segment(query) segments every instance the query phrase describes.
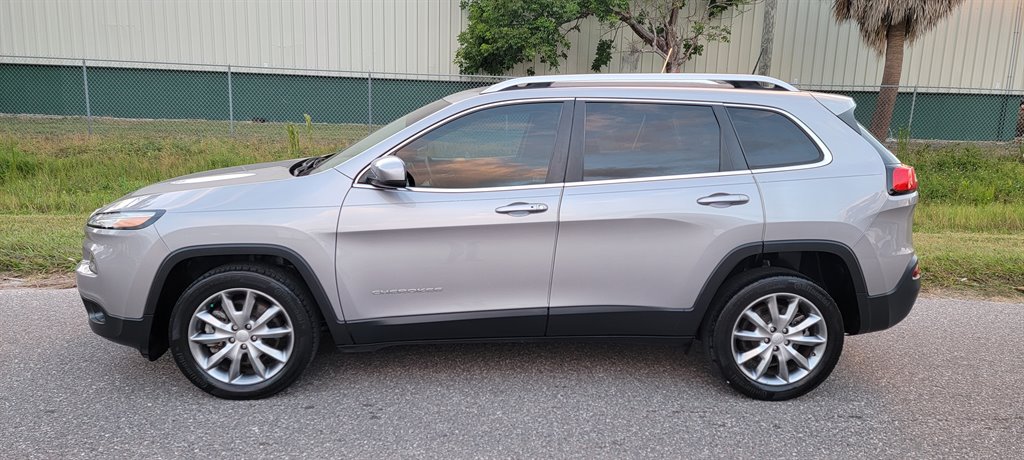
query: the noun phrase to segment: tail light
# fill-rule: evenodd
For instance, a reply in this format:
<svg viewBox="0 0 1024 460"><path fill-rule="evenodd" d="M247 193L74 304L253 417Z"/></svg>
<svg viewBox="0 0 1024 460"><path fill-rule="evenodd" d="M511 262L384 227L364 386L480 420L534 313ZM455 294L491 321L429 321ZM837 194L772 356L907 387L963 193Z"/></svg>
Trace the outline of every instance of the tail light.
<svg viewBox="0 0 1024 460"><path fill-rule="evenodd" d="M912 193L918 189L918 182L914 168L904 164L890 166L890 181L889 194L894 195Z"/></svg>
<svg viewBox="0 0 1024 460"><path fill-rule="evenodd" d="M911 276L912 280L916 280L920 279L921 275L921 271L919 263L916 263L913 269L912 268Z"/></svg>

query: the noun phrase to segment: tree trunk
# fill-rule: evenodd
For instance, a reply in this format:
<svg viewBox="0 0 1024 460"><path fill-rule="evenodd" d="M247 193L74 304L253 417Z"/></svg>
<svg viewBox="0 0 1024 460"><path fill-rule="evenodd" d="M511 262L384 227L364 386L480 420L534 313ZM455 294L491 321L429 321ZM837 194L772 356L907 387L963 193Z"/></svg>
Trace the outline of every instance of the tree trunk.
<svg viewBox="0 0 1024 460"><path fill-rule="evenodd" d="M771 67L775 24L775 12L777 5L777 0L767 0L765 3L765 9L763 19L762 37L760 48L760 55L757 63L756 74L768 76Z"/></svg>
<svg viewBox="0 0 1024 460"><path fill-rule="evenodd" d="M678 52L678 50L673 49L668 59L665 72L668 73L681 73L682 71L681 53Z"/></svg>
<svg viewBox="0 0 1024 460"><path fill-rule="evenodd" d="M682 61L680 57L682 54L681 43L677 29L678 17L680 7L673 6L673 8L669 15L667 23L665 26L665 44L669 47L667 59L666 73L680 73L682 70Z"/></svg>
<svg viewBox="0 0 1024 460"><path fill-rule="evenodd" d="M886 33L886 41L885 60L882 79L882 84L877 101L875 111L870 122L870 132L881 141L887 139L898 92L902 68L906 30L906 23L902 22L888 26Z"/></svg>

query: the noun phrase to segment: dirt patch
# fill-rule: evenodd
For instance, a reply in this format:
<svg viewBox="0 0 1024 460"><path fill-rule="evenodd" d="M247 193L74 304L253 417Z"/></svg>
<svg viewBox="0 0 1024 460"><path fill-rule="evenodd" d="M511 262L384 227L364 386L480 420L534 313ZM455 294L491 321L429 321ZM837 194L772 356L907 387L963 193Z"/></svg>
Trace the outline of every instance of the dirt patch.
<svg viewBox="0 0 1024 460"><path fill-rule="evenodd" d="M4 274L0 274L0 290L7 289L41 288L52 289L66 289L76 287L75 276L71 273L58 273L54 274L35 275L27 277L18 277Z"/></svg>
<svg viewBox="0 0 1024 460"><path fill-rule="evenodd" d="M1024 299L1024 292L1020 295L1013 295L1009 296L989 294L972 291L961 291L945 288L930 288L923 289L919 296L920 298L941 299L978 300L985 301L1007 303L1021 303Z"/></svg>

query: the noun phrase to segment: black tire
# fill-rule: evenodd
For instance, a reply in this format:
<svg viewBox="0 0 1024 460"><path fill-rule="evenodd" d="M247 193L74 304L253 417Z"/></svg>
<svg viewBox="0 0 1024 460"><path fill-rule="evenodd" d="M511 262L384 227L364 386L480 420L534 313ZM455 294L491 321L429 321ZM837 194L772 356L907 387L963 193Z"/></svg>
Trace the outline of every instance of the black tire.
<svg viewBox="0 0 1024 460"><path fill-rule="evenodd" d="M791 399L806 394L822 383L832 372L841 354L844 340L844 327L841 313L832 297L813 281L794 271L775 268L762 268L741 273L726 283L709 311L709 320L703 329L703 341L713 365L728 384L741 393L754 399L775 401ZM827 334L824 350L815 367L796 382L770 385L754 380L742 370L733 355L733 328L747 307L765 296L785 293L800 296L811 302L820 312Z"/></svg>
<svg viewBox="0 0 1024 460"><path fill-rule="evenodd" d="M304 371L312 360L319 345L320 335L320 322L310 295L302 282L287 271L273 266L253 263L239 263L218 267L199 277L186 289L173 308L169 328L169 342L171 354L182 373L197 387L217 397L228 399L258 399L271 396L290 386ZM272 297L287 314L292 330L291 352L287 360L277 373L260 382L244 385L228 383L215 378L202 369L193 356L188 337L189 325L193 315L205 300L226 289L253 289Z"/></svg>

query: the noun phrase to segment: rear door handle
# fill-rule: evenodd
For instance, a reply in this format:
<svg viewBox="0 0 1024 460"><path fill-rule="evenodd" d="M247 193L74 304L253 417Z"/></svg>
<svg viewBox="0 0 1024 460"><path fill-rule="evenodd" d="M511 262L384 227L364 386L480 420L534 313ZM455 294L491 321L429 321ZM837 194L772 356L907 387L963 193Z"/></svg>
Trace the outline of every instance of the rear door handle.
<svg viewBox="0 0 1024 460"><path fill-rule="evenodd" d="M750 200L748 196L743 194L717 193L697 199L697 203L703 205L721 208L748 203Z"/></svg>
<svg viewBox="0 0 1024 460"><path fill-rule="evenodd" d="M533 203L518 202L496 208L494 212L516 216L523 216L534 213L540 213L548 210L548 205L541 203Z"/></svg>

